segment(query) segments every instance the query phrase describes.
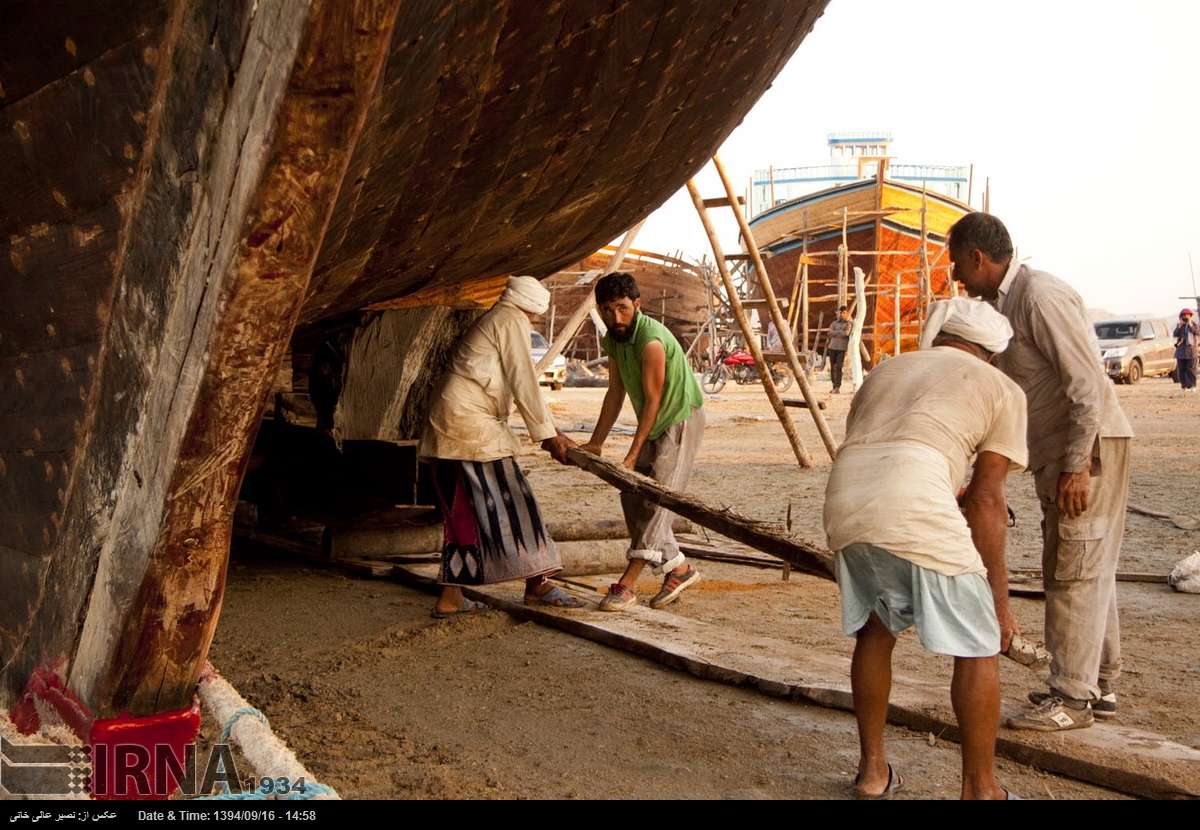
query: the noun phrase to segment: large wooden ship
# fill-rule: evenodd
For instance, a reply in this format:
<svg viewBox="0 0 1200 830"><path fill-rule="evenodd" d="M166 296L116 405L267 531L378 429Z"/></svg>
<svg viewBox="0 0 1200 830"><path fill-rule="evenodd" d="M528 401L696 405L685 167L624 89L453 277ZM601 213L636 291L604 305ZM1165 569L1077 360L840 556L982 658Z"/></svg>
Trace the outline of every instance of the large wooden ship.
<svg viewBox="0 0 1200 830"><path fill-rule="evenodd" d="M53 687L78 705L81 724L126 713L145 715L188 706L219 615L235 503L259 425L289 353L314 355L340 336L343 376L360 363L392 364L397 382L382 398L338 400L342 374L312 401L368 441L413 438L432 376L464 325L475 287L514 272L546 276L590 253L650 213L700 168L759 97L820 15L826 0L652 0L648 2L483 0L126 0L122 2L1 0L0 10L0 447L0 705L29 702L23 691ZM293 450L320 441L316 431L292 441ZM368 336L384 327L397 334L384 345ZM407 297L390 311L361 311Z"/></svg>
<svg viewBox="0 0 1200 830"><path fill-rule="evenodd" d="M831 165L761 171L755 177L753 203L761 209L749 224L757 246L768 257L765 262L776 294L795 301L795 331L802 347L822 349L824 332L842 304L853 304L853 268L860 267L866 276L865 296L866 316L862 341L872 361L917 348L928 302L954 294L945 242L949 227L972 209L956 197L968 188L967 168L941 165L893 165L888 154L891 134L880 132L830 134ZM845 182L788 199L796 191L820 182Z"/></svg>
<svg viewBox="0 0 1200 830"><path fill-rule="evenodd" d="M686 347L697 337L709 315L709 291L702 266L670 255L630 249L621 261L620 270L634 275L641 291L642 311L667 326ZM592 291L596 277L609 271L615 248L608 246L551 275L544 283L552 294L551 309L534 319L534 326L552 342L558 330ZM600 357L599 336L593 321L586 319L563 353L570 358L586 361Z"/></svg>

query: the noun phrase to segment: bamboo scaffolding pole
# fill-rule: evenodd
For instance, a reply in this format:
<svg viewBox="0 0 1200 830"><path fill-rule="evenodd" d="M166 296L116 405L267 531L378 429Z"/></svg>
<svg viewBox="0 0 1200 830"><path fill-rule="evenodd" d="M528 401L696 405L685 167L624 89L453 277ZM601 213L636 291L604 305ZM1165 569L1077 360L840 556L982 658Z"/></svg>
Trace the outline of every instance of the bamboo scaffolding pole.
<svg viewBox="0 0 1200 830"><path fill-rule="evenodd" d="M696 523L783 560L798 570L829 580L834 579L833 556L828 551L784 535L765 524L740 515L728 509L716 509L694 498L672 490L654 480L576 448L567 450L568 458L578 466L622 491L634 494Z"/></svg>
<svg viewBox="0 0 1200 830"><path fill-rule="evenodd" d="M901 351L901 282L900 273L894 274L894 286L893 309L894 317L893 356L898 356Z"/></svg>
<svg viewBox="0 0 1200 830"><path fill-rule="evenodd" d="M709 239L727 294L726 298L743 333L747 347L753 356L769 400L787 436L799 464L804 467L811 467L813 462L795 429L794 424L773 383L760 346L743 308L727 264L718 238L709 218L705 205L693 180L688 180L687 188Z"/></svg>
<svg viewBox="0 0 1200 830"><path fill-rule="evenodd" d="M594 291L590 291L564 326L558 339L552 342L547 350L535 367L535 374L540 376L565 347L576 335L584 320L595 307ZM627 231L604 273L606 275L618 270L645 220L644 219Z"/></svg>
<svg viewBox="0 0 1200 830"><path fill-rule="evenodd" d="M838 307L847 305L848 261L849 254L847 221L848 215L847 209L843 207L843 214L841 231L842 241L837 251L838 257Z"/></svg>
<svg viewBox="0 0 1200 830"><path fill-rule="evenodd" d="M811 358L810 343L810 327L809 323L810 305L810 284L808 267L809 263L808 248L808 238L802 238L801 257L802 307L800 311L800 318L803 323L803 345L805 353ZM808 211L804 210L801 219L807 224ZM806 365L806 373L811 373L811 365Z"/></svg>
<svg viewBox="0 0 1200 830"><path fill-rule="evenodd" d="M808 404L815 424L831 459L836 458L838 446L824 418L795 348L794 338L790 337L782 340L788 362L804 398ZM735 211L740 229L755 267L760 289L767 301L767 308L778 331L791 331L782 315L765 265L748 223L740 212ZM714 155L712 161L723 183L730 201L735 201L732 184L718 155ZM765 387L770 375L762 375Z"/></svg>
<svg viewBox="0 0 1200 830"><path fill-rule="evenodd" d="M918 303L917 310L917 339L919 343L923 333L926 314L929 303L933 301L930 268L928 258L927 189L923 183L922 190L920 264L920 288L922 288L923 302Z"/></svg>
<svg viewBox="0 0 1200 830"><path fill-rule="evenodd" d="M789 333L794 343L796 341L797 329L802 299L802 275L805 266L802 256L797 266L789 299L788 313L786 317L786 321ZM806 345L801 347L806 350Z"/></svg>

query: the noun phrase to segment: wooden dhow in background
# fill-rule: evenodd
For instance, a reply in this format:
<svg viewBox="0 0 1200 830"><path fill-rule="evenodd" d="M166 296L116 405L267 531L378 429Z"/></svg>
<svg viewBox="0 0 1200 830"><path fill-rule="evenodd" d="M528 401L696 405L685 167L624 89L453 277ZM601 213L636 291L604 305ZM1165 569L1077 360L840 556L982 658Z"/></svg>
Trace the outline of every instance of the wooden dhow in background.
<svg viewBox="0 0 1200 830"><path fill-rule="evenodd" d="M633 274L639 285L643 312L667 326L686 348L694 340L709 314L708 286L701 265L663 254L630 249L622 260L619 270ZM594 288L596 275L606 273L616 249L613 245L605 248L550 276L544 284L551 292L551 309L533 319L534 328L552 342L573 312ZM598 333L591 320L586 320L564 354L574 359L591 360L601 356L598 350Z"/></svg>
<svg viewBox="0 0 1200 830"><path fill-rule="evenodd" d="M916 348L928 301L954 295L945 243L949 227L973 208L949 196L887 179L885 174L796 198L761 213L750 221L751 232L760 249L769 257L764 263L777 295L798 296L801 318L797 321L798 341L812 349L820 330L820 343L841 302L853 299L852 281L847 277L856 265L867 275L866 297L867 312L862 341L873 361ZM807 279L808 301L796 290ZM803 342L805 323L808 329L808 343Z"/></svg>

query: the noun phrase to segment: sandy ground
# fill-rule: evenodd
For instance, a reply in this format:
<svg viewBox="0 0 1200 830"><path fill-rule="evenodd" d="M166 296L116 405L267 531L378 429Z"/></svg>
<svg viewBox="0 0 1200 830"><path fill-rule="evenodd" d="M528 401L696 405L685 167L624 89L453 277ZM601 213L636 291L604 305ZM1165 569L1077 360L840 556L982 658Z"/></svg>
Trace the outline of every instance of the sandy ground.
<svg viewBox="0 0 1200 830"><path fill-rule="evenodd" d="M210 659L270 721L317 777L350 798L847 798L858 754L854 721L847 713L783 701L693 678L640 658L497 612L445 621L430 620L431 597L388 580L366 580L241 545L234 551L226 603ZM807 411L791 410L815 465L799 468L760 386L730 386L708 401L708 427L690 491L705 501L766 521L784 522L790 509L794 534L823 543L819 513L830 463ZM1126 655L1118 723L1156 732L1187 746L1200 748L1200 653L1193 641L1200 596L1178 594L1161 584L1121 582L1118 590ZM853 641L840 634L837 587L813 577L699 561L705 579L663 613L685 615L741 632L770 635L805 649L849 657ZM1130 503L1169 513L1199 513L1194 445L1200 420L1200 396L1185 396L1164 378L1117 390L1137 432ZM577 468L562 468L531 447L521 459L549 520L620 517L617 492ZM889 727L889 751L909 782L904 798L957 798L959 783L959 748L934 736ZM1121 571L1163 573L1200 546L1200 532L1180 530L1162 520L1129 514ZM1040 566L1039 514L1029 475L1010 481L1010 501L1019 519L1009 538L1010 568ZM1115 798L1116 794L1002 760L999 778L1017 794L1035 798ZM594 423L603 389L569 389L547 395L561 427ZM910 632L896 646L896 672L948 682L952 661L925 653ZM1004 706L1016 708L1038 679L1026 670L1002 660ZM833 434L841 439L851 395L826 396L828 381L816 382ZM1015 611L1027 635L1040 636L1042 603L1016 598ZM629 439L615 436L608 457L620 457ZM658 587L649 577L638 587L644 602Z"/></svg>

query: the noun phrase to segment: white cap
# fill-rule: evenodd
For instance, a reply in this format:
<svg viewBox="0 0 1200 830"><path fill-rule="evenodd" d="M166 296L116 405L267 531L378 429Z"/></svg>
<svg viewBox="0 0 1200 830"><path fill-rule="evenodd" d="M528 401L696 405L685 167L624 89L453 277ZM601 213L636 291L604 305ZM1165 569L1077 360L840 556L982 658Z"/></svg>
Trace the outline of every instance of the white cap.
<svg viewBox="0 0 1200 830"><path fill-rule="evenodd" d="M920 348L929 349L937 335L941 333L956 335L995 354L1003 352L1007 348L1013 332L1008 320L987 303L962 297L956 297L936 302L930 305L924 333Z"/></svg>

